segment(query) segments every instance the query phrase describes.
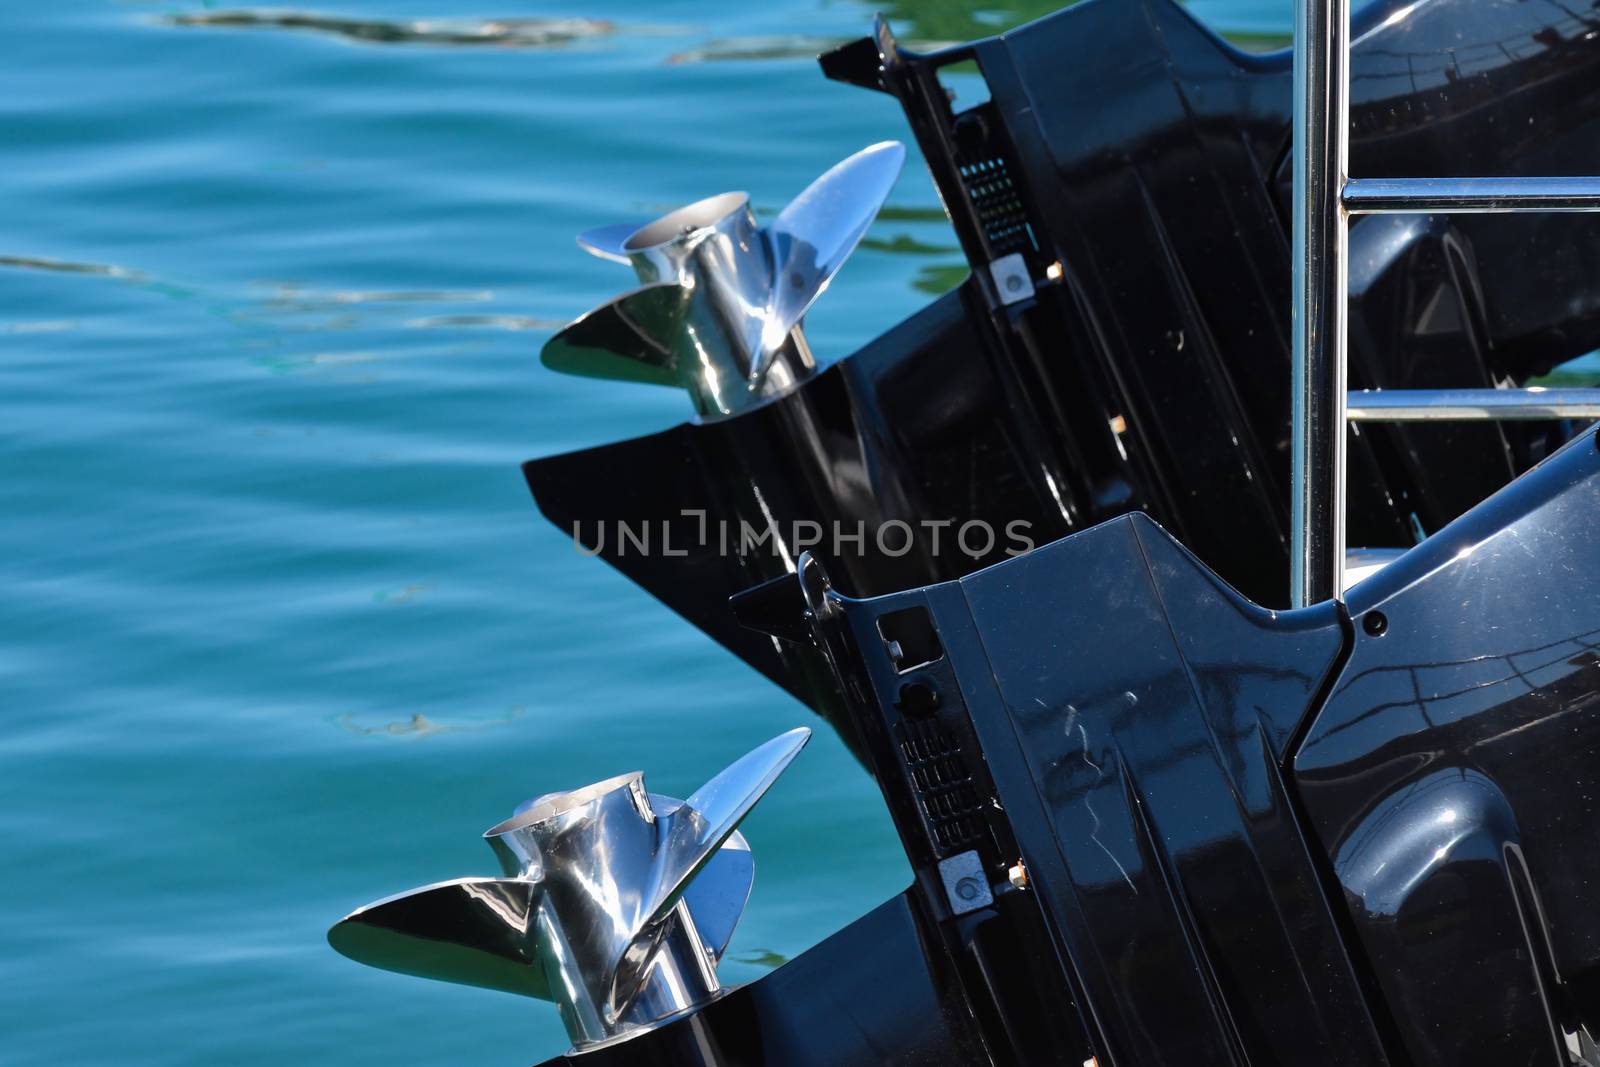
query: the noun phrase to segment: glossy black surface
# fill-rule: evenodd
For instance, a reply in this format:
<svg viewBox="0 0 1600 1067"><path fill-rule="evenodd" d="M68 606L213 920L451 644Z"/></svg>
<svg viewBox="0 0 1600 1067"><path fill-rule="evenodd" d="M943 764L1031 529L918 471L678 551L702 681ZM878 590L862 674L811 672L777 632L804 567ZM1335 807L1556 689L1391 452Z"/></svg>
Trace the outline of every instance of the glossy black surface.
<svg viewBox="0 0 1600 1067"><path fill-rule="evenodd" d="M891 900L765 977L730 992L695 1013L619 1044L547 1061L547 1065L576 1064L592 1067L945 1067L964 1067L985 1061L966 1004L954 998L939 949L928 940L917 903L906 895Z"/></svg>
<svg viewBox="0 0 1600 1067"><path fill-rule="evenodd" d="M1243 56L1162 0L1083 4L990 41L919 59L874 41L883 68L874 83L900 95L976 271L997 255L1021 250L1039 277L1052 259L1064 265L1065 283L1011 308L997 327L1021 374L1035 366L1046 395L1089 396L1090 409L1061 412L1096 480L1092 436L1119 414L1129 424L1112 467L1137 501L1219 573L1262 604L1282 602L1288 429L1288 54ZM1358 174L1600 173L1600 50L1590 18L1559 5L1469 0L1368 4L1354 19L1352 170ZM1584 217L1569 229L1556 220L1484 216L1477 219L1362 219L1352 228L1350 260L1359 287L1352 322L1352 383L1359 387L1474 386L1521 379L1600 344L1600 306L1582 283L1600 264L1600 218ZM1457 515L1545 454L1554 429L1475 427L1386 428L1357 437L1351 451L1351 544L1405 546ZM971 58L987 75L992 101L952 116L935 81L939 64ZM1011 237L982 194L997 168L1013 184L1027 232ZM1524 309L1543 324L1530 344ZM1395 223L1431 231L1399 237Z"/></svg>
<svg viewBox="0 0 1600 1067"><path fill-rule="evenodd" d="M959 580L866 600L838 594L815 559L734 604L745 621L793 641L809 634L829 660L918 878L913 890L950 955L994 1062L1136 1064L1592 1064L1600 1015L1600 691L1600 455L1593 430L1350 593L1347 613L1335 602L1285 614L1251 605L1142 514L1125 516ZM993 890L993 905L957 915L939 861L971 853ZM973 926L1010 934L1002 967L980 953ZM989 980L1008 969L1029 977L1005 988Z"/></svg>
<svg viewBox="0 0 1600 1067"><path fill-rule="evenodd" d="M1038 454L1004 395L999 372L973 322L972 294L964 290L949 294L888 335L818 375L801 389L735 418L683 425L650 436L526 464L526 476L542 511L554 523L751 664L835 721L839 704L827 666L810 647L778 644L739 625L726 606L728 596L788 572L804 547L793 535L797 521L864 533L861 552L845 552L831 561L842 589L869 596L953 576L1004 557L1004 539L975 559L952 547L954 525L930 530L922 521L995 517L1000 525L1020 521L1038 543L1065 533L1064 521L1037 474ZM621 525L654 538L648 551L618 537ZM670 524L670 551L662 541L662 523ZM894 522L907 523L905 541ZM883 552L876 533L886 530Z"/></svg>
<svg viewBox="0 0 1600 1067"><path fill-rule="evenodd" d="M1287 599L1289 255L1285 221L1290 72L1286 53L1251 57L1228 46L1167 0L1091 0L1000 37L922 57L899 48L887 30L822 58L827 74L897 95L975 271L962 287L792 393L737 416L527 464L526 477L545 514L704 631L837 722L842 704L818 655L742 631L724 605L727 597L790 570L806 545L794 522L865 530L864 547L828 552L827 568L841 589L862 597L962 576L1002 558L1013 521L1038 545L1135 509L1151 514L1227 581L1263 605ZM1384 1L1358 12L1353 74L1356 174L1600 173L1600 48L1587 9L1503 0ZM1515 381L1600 345L1600 290L1574 283L1600 276L1600 218L1476 216L1365 218L1352 228L1351 382L1358 387L1476 386ZM1364 427L1350 453L1351 544L1404 547L1444 524L1553 449L1567 426ZM974 59L989 83L989 102L954 113L937 79L941 65ZM1037 286L1034 296L1006 305L987 272L993 258L1021 254ZM950 532L977 518L1000 533L992 550L971 556L951 547ZM618 544L617 520L657 530L655 551ZM881 552L874 535L896 521L912 527L905 554ZM724 547L744 526L782 542L745 554ZM672 522L672 554L660 550L660 522Z"/></svg>
<svg viewBox="0 0 1600 1067"><path fill-rule="evenodd" d="M986 986L977 967L961 974L974 1004L1005 1004L1011 1024L986 1030L996 1062L1136 1064L1372 1064L1389 1062L1339 931L1338 900L1330 900L1281 773L1293 738L1344 650L1343 617L1333 603L1294 613L1273 613L1245 601L1143 515L1128 515L951 583L865 601L832 592L814 561L774 587L805 597L816 640L832 662L918 878L917 888L959 959L962 923L989 913L1034 947L1033 1000ZM997 894L994 908L952 917L938 873L939 860L975 850ZM920 612L933 628L910 658L896 632ZM737 605L745 617L773 615L776 593L766 590ZM1020 859L1028 872L1028 888L1015 890L1006 872ZM1075 1023L1067 1032L1045 1033L1046 1021Z"/></svg>
<svg viewBox="0 0 1600 1067"><path fill-rule="evenodd" d="M1597 72L1600 18L1594 5L1550 0L1428 0L1420 5L1376 4L1358 13L1359 29L1367 35L1352 51L1350 174L1359 177L1574 176L1600 174L1600 76ZM1459 254L1475 272L1476 299L1467 301L1482 318L1471 327L1486 346L1485 361L1492 374L1521 378L1600 346L1600 291L1585 282L1600 277L1600 216L1533 215L1457 216L1448 220ZM1425 303L1417 304L1410 316L1419 328L1427 320ZM1279 194L1287 205L1287 168L1279 173ZM1361 219L1351 233L1374 228L1375 219Z"/></svg>
<svg viewBox="0 0 1600 1067"><path fill-rule="evenodd" d="M1600 679L1600 459L1592 432L1350 593L1354 649L1294 759L1294 780L1343 892L1360 945L1414 1063L1438 1065L1566 1064L1566 1033L1600 1028Z"/></svg>
<svg viewBox="0 0 1600 1067"><path fill-rule="evenodd" d="M1353 51L1351 73L1351 174L1361 177L1582 175L1600 173L1600 73L1594 8L1559 3L1431 0L1420 5L1376 4L1359 13L1357 31L1368 35ZM1351 383L1354 388L1443 388L1520 381L1600 346L1600 291L1586 281L1600 276L1600 215L1360 216L1351 227ZM1398 513L1432 533L1487 495L1483 483L1436 477L1469 457L1495 486L1541 459L1570 432L1561 426L1446 425L1362 428ZM1279 208L1287 213L1290 193L1288 166L1278 171ZM1376 545L1371 533L1351 543Z"/></svg>
<svg viewBox="0 0 1600 1067"><path fill-rule="evenodd" d="M1024 804L1036 805L1054 845L1024 834L1024 851L1078 965L1118 1063L1383 1063L1379 1045L1278 770L1290 737L1342 648L1341 621L1333 604L1276 616L1242 600L1144 516L1130 516L1071 539L1058 553L1041 552L970 577L961 588L993 678L966 679L967 700L996 778L1017 785L1005 794L1015 822Z"/></svg>

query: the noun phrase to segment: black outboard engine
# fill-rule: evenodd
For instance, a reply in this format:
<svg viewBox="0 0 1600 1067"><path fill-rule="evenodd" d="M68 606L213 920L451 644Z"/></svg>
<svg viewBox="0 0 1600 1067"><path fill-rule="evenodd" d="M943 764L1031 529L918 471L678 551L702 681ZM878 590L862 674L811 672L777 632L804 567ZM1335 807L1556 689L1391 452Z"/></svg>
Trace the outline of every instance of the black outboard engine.
<svg viewBox="0 0 1600 1067"><path fill-rule="evenodd" d="M965 284L853 355L833 363L806 344L801 318L863 234L900 166L899 146L878 144L829 171L763 230L739 198L713 197L653 222L593 230L580 243L632 267L642 285L570 325L544 351L553 370L683 387L698 417L662 434L527 463L526 477L545 516L829 720L878 782L916 876L907 891L757 982L724 990L714 969L749 887L750 858L736 825L804 744L804 730L776 737L683 801L648 793L637 773L533 801L487 834L505 876L440 883L357 910L329 934L339 951L375 966L556 1001L582 1065L1278 1065L1600 1065L1600 522L1597 433L1564 422L1362 425L1349 450L1351 543L1390 550L1339 599L1286 612L1289 528L1289 56L1240 54L1168 0L1090 0L1002 36L925 55L901 49L886 26L821 58L826 75L898 97L973 270ZM1554 3L1383 0L1357 15L1352 56L1353 172L1400 176L1600 173L1600 15ZM1351 385L1367 389L1516 386L1600 346L1600 218L1402 215L1359 219L1349 234ZM938 71L975 60L990 98L955 112ZM671 527L673 552L650 554L604 532Z"/></svg>
<svg viewBox="0 0 1600 1067"><path fill-rule="evenodd" d="M741 602L747 622L792 639L801 620L835 669L918 877L909 895L934 935L927 981L958 986L987 1059L954 1049L938 1063L1596 1065L1592 1035L1600 1032L1600 857L1591 846L1600 830L1600 454L1593 430L1336 601L1285 613L1252 605L1148 518L1135 512L955 581L860 601L837 593L816 559ZM725 1062L872 1063L876 1058L761 1059L736 1039ZM896 654L906 632L922 635L915 657Z"/></svg>
<svg viewBox="0 0 1600 1067"><path fill-rule="evenodd" d="M863 597L960 576L1132 510L1150 514L1231 584L1260 604L1283 607L1288 586L1290 358L1289 167L1290 55L1237 52L1168 0L1083 3L999 37L922 56L900 48L881 20L872 36L821 57L825 74L898 97L972 268L967 282L850 357L820 366L796 387L727 418L704 418L649 436L527 463L526 477L545 516L662 601L832 721L841 701L815 652L784 649L735 625L725 598L789 571L816 529L866 530L827 559L838 588ZM1363 175L1600 174L1600 39L1555 6L1486 0L1373 3L1356 14L1352 55L1352 170ZM1413 215L1359 218L1350 233L1351 388L1515 386L1600 346L1600 217L1592 216ZM1563 423L1364 425L1349 443L1349 543L1370 548L1406 548L1434 532L1552 451L1574 431ZM938 79L943 67L976 61L991 98L957 113ZM670 524L674 556L640 552L616 531L660 530ZM972 520L989 524L997 536L954 538Z"/></svg>

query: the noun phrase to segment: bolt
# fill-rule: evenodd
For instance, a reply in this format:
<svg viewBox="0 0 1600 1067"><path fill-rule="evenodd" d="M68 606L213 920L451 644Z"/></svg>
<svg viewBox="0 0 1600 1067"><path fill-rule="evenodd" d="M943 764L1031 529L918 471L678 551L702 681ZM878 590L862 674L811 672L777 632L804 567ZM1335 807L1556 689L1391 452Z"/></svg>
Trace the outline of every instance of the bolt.
<svg viewBox="0 0 1600 1067"><path fill-rule="evenodd" d="M1006 287L1009 291L1014 292L1020 291L1023 286L1023 280L1019 275L1013 274L1006 279Z"/></svg>
<svg viewBox="0 0 1600 1067"><path fill-rule="evenodd" d="M1028 884L1028 873L1024 864L1020 860L1008 869L1008 880L1015 889L1025 889Z"/></svg>
<svg viewBox="0 0 1600 1067"><path fill-rule="evenodd" d="M980 887L978 880L970 876L959 879L955 888L956 893L961 899L970 901L979 897Z"/></svg>

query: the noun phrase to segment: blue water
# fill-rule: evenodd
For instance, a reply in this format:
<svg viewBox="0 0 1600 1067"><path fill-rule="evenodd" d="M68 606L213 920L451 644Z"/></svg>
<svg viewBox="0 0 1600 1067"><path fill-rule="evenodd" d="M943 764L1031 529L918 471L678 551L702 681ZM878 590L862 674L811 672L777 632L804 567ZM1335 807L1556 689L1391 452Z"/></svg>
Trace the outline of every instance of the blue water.
<svg viewBox="0 0 1600 1067"><path fill-rule="evenodd" d="M648 214L724 188L745 188L768 214L840 156L905 130L890 98L823 82L809 56L866 29L872 8L852 0L653 4L630 0L459 10L432 0L324 0L325 24L239 19L212 3L53 0L9 6L0 99L0 702L0 1064L528 1064L566 1046L548 1005L364 970L325 947L324 928L355 904L430 880L494 869L478 834L527 796L643 767L654 790L681 794L749 746L808 718L808 712L596 560L581 558L529 503L518 461L667 427L688 414L682 395L552 375L535 358L550 329L627 286L620 268L579 254L571 235L592 224ZM745 826L758 860L757 887L723 975L750 981L901 889L909 876L875 789L832 736L823 732ZM837 357L899 320L963 274L932 186L914 159L870 239L807 320L815 350ZM899 2L889 11L904 40L937 42L984 34L1049 5ZM1286 29L1288 0L1214 0L1199 9L1224 28L1269 35Z"/></svg>

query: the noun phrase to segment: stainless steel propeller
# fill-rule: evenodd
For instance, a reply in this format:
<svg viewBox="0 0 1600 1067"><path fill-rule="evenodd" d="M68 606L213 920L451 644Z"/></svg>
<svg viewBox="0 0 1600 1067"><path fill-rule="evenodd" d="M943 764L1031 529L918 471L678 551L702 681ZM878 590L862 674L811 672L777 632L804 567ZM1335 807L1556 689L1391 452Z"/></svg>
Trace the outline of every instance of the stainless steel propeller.
<svg viewBox="0 0 1600 1067"><path fill-rule="evenodd" d="M727 415L787 390L817 370L800 327L804 315L860 241L886 199L904 164L905 147L891 140L870 146L834 166L785 207L766 229L759 228L745 193L724 193L687 205L646 224L614 224L581 234L577 243L592 254L632 266L642 286L572 322L546 344L540 358L551 369L584 376L675 385L687 389L700 415Z"/></svg>
<svg viewBox="0 0 1600 1067"><path fill-rule="evenodd" d="M720 990L715 970L745 904L753 880L753 859L737 825L806 744L811 731L799 727L773 739L734 762L684 801L646 792L641 772L622 775L577 790L538 797L484 834L499 860L504 878L460 878L411 890L359 908L330 928L329 942L337 951L359 962L391 971L494 989L554 1001L576 1048L617 1040L706 1001Z"/></svg>

